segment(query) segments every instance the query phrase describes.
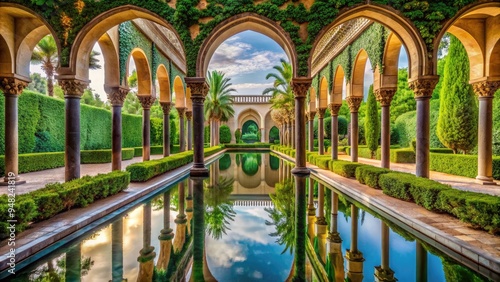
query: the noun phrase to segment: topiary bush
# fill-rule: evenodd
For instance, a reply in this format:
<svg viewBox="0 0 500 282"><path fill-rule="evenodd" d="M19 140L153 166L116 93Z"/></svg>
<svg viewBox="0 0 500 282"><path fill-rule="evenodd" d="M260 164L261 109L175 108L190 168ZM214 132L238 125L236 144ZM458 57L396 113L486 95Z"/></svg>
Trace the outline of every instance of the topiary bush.
<svg viewBox="0 0 500 282"><path fill-rule="evenodd" d="M235 139L236 143L240 143L241 142L241 138L242 134L241 135L241 131L239 128L235 130Z"/></svg>
<svg viewBox="0 0 500 282"><path fill-rule="evenodd" d="M392 172L380 175L378 184L382 189L384 194L393 197L407 201L413 201L413 198L410 192L410 187L412 182L416 177L415 175L406 173L398 172Z"/></svg>
<svg viewBox="0 0 500 282"><path fill-rule="evenodd" d="M358 163L346 161L338 160L334 161L333 162L332 167L332 171L335 173L348 178L353 178L355 177L355 173L357 168L365 165Z"/></svg>
<svg viewBox="0 0 500 282"><path fill-rule="evenodd" d="M429 210L439 212L441 211L440 206L437 204L438 194L448 189L451 189L451 186L447 185L425 178L415 177L411 184L409 190L412 197L417 204Z"/></svg>
<svg viewBox="0 0 500 282"><path fill-rule="evenodd" d="M411 149L404 148L406 149L395 149L390 151L390 161L394 163L415 163L416 159L416 155L414 151Z"/></svg>
<svg viewBox="0 0 500 282"><path fill-rule="evenodd" d="M390 173L392 171L391 170L384 168L377 167L365 165L366 166L361 166L356 168L355 175L356 179L362 184L365 184L372 188L378 189L382 189L381 188L379 184L379 177L384 174Z"/></svg>
<svg viewBox="0 0 500 282"><path fill-rule="evenodd" d="M220 143L224 144L232 142L231 141L231 131L229 127L230 126L225 125L221 125L219 129L219 137Z"/></svg>

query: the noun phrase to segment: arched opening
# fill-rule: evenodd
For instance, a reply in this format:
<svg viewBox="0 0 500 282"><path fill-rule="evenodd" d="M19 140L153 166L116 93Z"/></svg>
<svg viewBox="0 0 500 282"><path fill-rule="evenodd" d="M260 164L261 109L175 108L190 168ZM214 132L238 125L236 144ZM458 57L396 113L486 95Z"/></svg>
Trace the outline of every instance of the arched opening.
<svg viewBox="0 0 500 282"><path fill-rule="evenodd" d="M309 100L308 111L311 112L316 112L317 108L316 107L316 103L317 99L316 96L316 91L314 87L311 87L309 91Z"/></svg>
<svg viewBox="0 0 500 282"><path fill-rule="evenodd" d="M342 104L343 94L344 93L345 75L343 67L340 65L338 65L335 71L334 75L333 84L333 88L331 93L331 97L330 99L331 103L338 104L336 105Z"/></svg>
<svg viewBox="0 0 500 282"><path fill-rule="evenodd" d="M9 74L13 73L12 55L11 50L2 35L0 35L0 75L3 74Z"/></svg>
<svg viewBox="0 0 500 282"><path fill-rule="evenodd" d="M162 64L158 66L157 73L157 77L159 89L159 98L160 102L170 102L171 100L170 87L170 83L167 70L165 66Z"/></svg>
<svg viewBox="0 0 500 282"><path fill-rule="evenodd" d="M152 91L152 87L150 69L149 63L146 55L143 50L137 48L132 51L131 56L134 61L135 66L137 71L137 79L138 95L143 96L155 95Z"/></svg>
<svg viewBox="0 0 500 282"><path fill-rule="evenodd" d="M279 144L279 139L280 141L279 134L279 129L275 126L273 126L269 131L269 143L274 144Z"/></svg>
<svg viewBox="0 0 500 282"><path fill-rule="evenodd" d="M379 89L383 86L385 88L397 88L400 55L402 47L402 43L395 33L392 32L388 37L384 50L383 63L383 69L381 69L381 66L376 66L374 77L374 89Z"/></svg>
<svg viewBox="0 0 500 282"><path fill-rule="evenodd" d="M256 121L252 119L245 121L242 126L242 140L246 143L252 143L259 142L260 140L260 130L258 125Z"/></svg>
<svg viewBox="0 0 500 282"><path fill-rule="evenodd" d="M364 95L365 73L366 63L368 60L368 56L367 52L363 49L361 49L356 57L354 64L352 73L351 94L352 96L363 97Z"/></svg>
<svg viewBox="0 0 500 282"><path fill-rule="evenodd" d="M179 76L176 76L174 80L174 89L175 105L176 108L185 108L186 106L185 89L184 84L182 80Z"/></svg>
<svg viewBox="0 0 500 282"><path fill-rule="evenodd" d="M495 44L490 54L490 58L488 66L489 76L496 77L500 77L500 38Z"/></svg>
<svg viewBox="0 0 500 282"><path fill-rule="evenodd" d="M322 77L320 83L318 101L318 108L322 109L326 109L328 106L328 82L326 78L324 77Z"/></svg>

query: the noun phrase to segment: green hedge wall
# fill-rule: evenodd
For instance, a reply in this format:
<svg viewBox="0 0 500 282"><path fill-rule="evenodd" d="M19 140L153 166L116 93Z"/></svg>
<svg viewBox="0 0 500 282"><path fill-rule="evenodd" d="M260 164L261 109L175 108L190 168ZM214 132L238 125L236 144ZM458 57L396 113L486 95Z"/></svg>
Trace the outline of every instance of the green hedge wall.
<svg viewBox="0 0 500 282"><path fill-rule="evenodd" d="M47 184L44 188L25 194L17 196L14 208L17 222L16 227L16 233L21 232L27 228L30 222L37 222L45 220L52 217L58 213L79 207L84 207L95 201L115 194L127 188L130 181L130 176L128 172L120 171L116 171L106 174L100 174L96 176L87 176L64 183L53 183ZM4 212L0 214L0 239L4 239L8 236L7 232L7 225L8 213ZM8 196L3 194L0 198L0 210L4 211L8 210Z"/></svg>
<svg viewBox="0 0 500 282"><path fill-rule="evenodd" d="M413 149L409 149L405 148L406 149L399 149L391 150L390 153L390 161L394 163L415 163L416 159L416 157L415 153Z"/></svg>
<svg viewBox="0 0 500 282"><path fill-rule="evenodd" d="M271 144L265 143L257 143L247 144L244 143L240 144L225 144L225 148L230 149L250 148L265 148L267 149L271 147Z"/></svg>
<svg viewBox="0 0 500 282"><path fill-rule="evenodd" d="M430 153L430 170L468 177L473 178L477 177L478 171L477 169L478 159L477 155L464 155L458 154L436 153ZM494 179L500 179L500 156L498 157L494 156L493 159L493 175L492 175Z"/></svg>
<svg viewBox="0 0 500 282"><path fill-rule="evenodd" d="M87 150L81 151L80 156L81 154L81 164L89 164L106 163L110 163L112 160L112 153L111 149L104 149L100 150ZM134 148L125 148L123 149L122 150L122 160L129 160L133 158L134 156Z"/></svg>

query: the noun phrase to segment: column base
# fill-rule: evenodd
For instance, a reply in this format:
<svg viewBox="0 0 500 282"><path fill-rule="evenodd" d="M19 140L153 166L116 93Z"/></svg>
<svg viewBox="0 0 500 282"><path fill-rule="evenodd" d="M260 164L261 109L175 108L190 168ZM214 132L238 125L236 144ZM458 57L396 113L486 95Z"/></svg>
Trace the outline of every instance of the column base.
<svg viewBox="0 0 500 282"><path fill-rule="evenodd" d="M205 178L209 177L209 170L203 166L204 167L197 167L193 166L190 170L190 176L193 177L198 177Z"/></svg>
<svg viewBox="0 0 500 282"><path fill-rule="evenodd" d="M327 222L325 217L317 217L316 220L316 224L318 225L327 226Z"/></svg>
<svg viewBox="0 0 500 282"><path fill-rule="evenodd" d="M306 176L310 175L310 170L306 167L296 167L291 170L292 175L293 174L299 176Z"/></svg>
<svg viewBox="0 0 500 282"><path fill-rule="evenodd" d="M476 178L476 182L483 185L497 185L497 184L493 179L492 177L481 176L477 176Z"/></svg>
<svg viewBox="0 0 500 282"><path fill-rule="evenodd" d="M378 282L393 282L398 280L394 277L394 271L393 271L390 269L384 269L380 266L376 266L374 276L375 274L375 281Z"/></svg>
<svg viewBox="0 0 500 282"><path fill-rule="evenodd" d="M9 184L8 179L9 178L4 178L4 181L0 182L0 186L8 186L10 185L15 186L23 184L27 183L26 182L25 180L20 180L19 177L17 177L14 184ZM9 180L12 181L12 180L13 179Z"/></svg>

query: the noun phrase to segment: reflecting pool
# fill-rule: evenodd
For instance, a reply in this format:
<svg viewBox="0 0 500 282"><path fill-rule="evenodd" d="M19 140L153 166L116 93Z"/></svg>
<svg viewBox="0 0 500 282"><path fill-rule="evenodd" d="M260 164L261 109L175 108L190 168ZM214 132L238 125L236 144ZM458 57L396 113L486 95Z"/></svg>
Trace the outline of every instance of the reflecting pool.
<svg viewBox="0 0 500 282"><path fill-rule="evenodd" d="M292 176L290 164L268 153L227 153L210 165L210 179L185 179L125 208L107 217L83 234L69 238L53 247L51 251L33 258L15 277L9 276L1 281L232 281L370 281L453 281L493 281L499 277L474 272L467 266L459 263L434 247L417 239L415 235L338 193L334 188L324 186L313 179Z"/></svg>

